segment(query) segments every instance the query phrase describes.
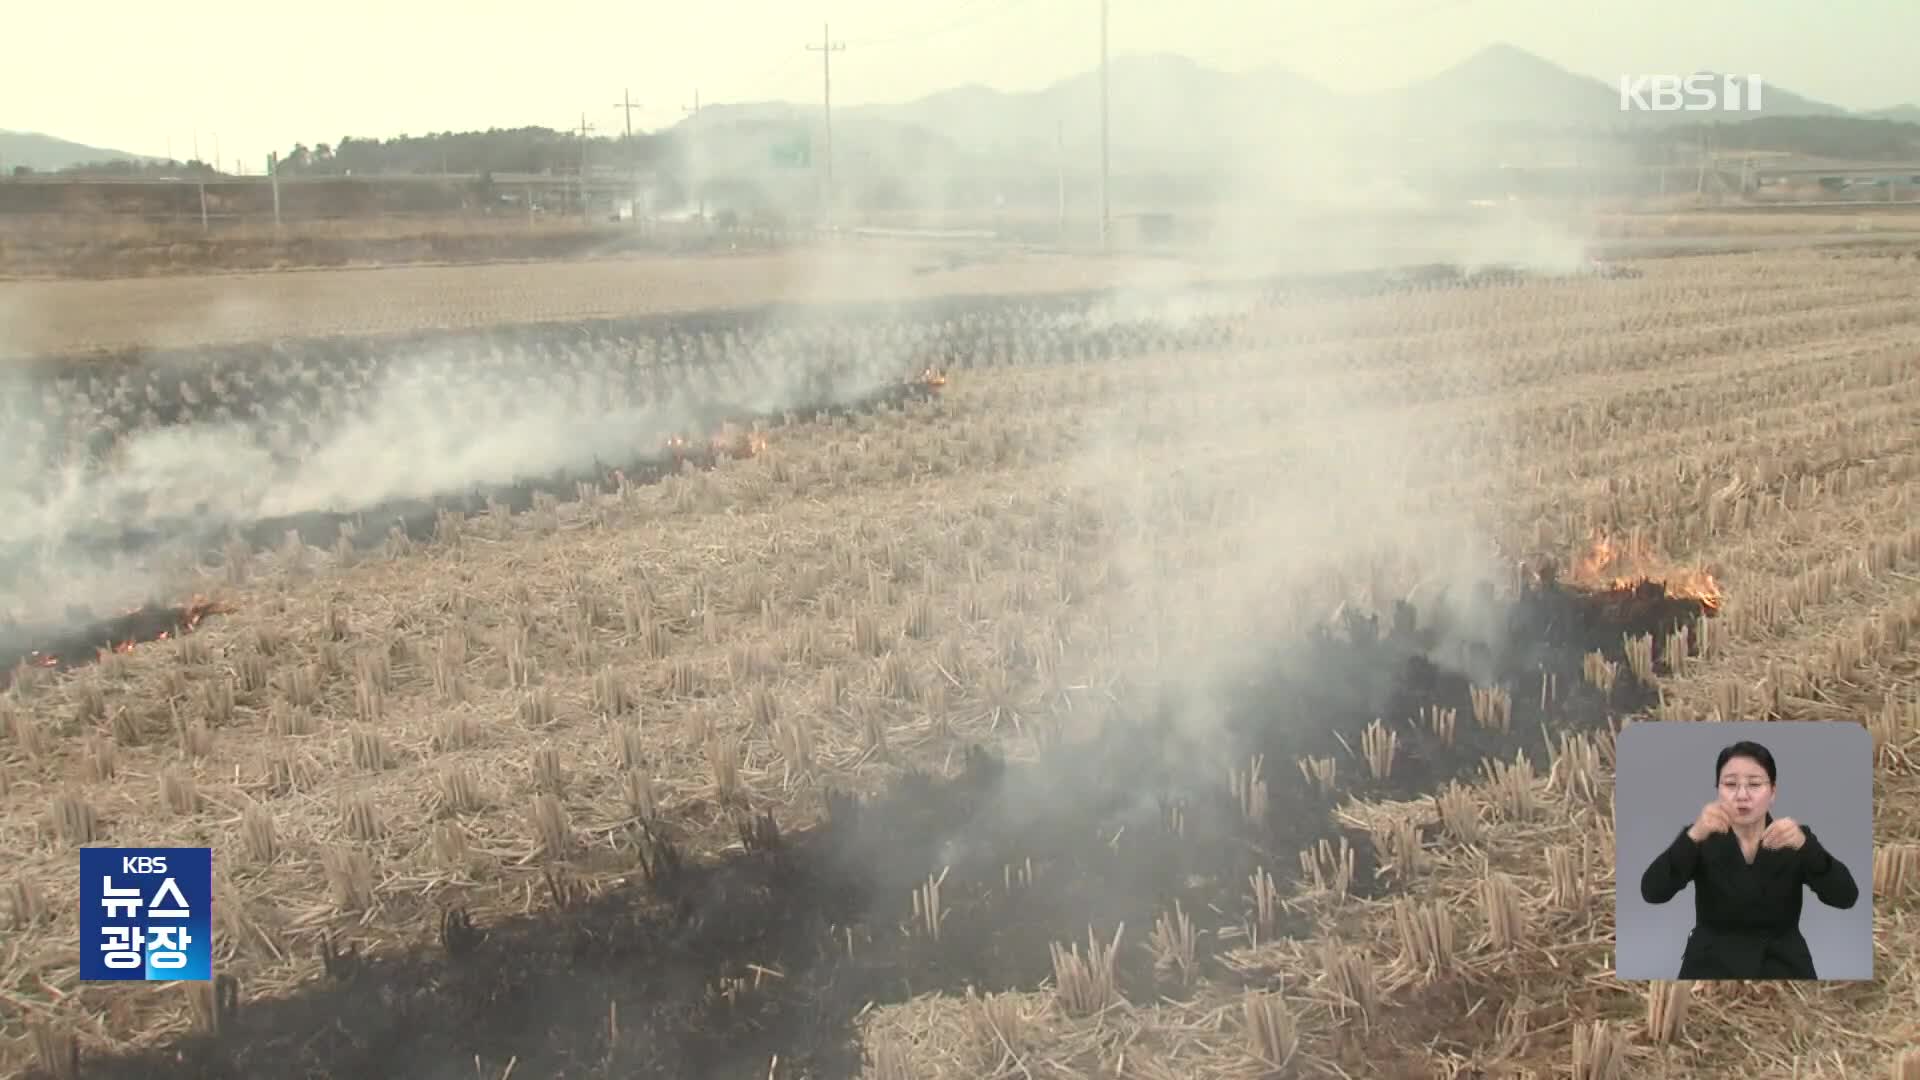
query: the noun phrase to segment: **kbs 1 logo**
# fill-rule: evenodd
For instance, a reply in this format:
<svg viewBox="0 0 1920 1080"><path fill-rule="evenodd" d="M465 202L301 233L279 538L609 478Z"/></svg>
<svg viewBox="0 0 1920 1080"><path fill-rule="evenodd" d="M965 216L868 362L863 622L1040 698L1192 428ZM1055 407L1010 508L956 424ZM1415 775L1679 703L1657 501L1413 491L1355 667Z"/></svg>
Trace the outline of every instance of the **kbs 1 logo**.
<svg viewBox="0 0 1920 1080"><path fill-rule="evenodd" d="M1720 76L1699 73L1687 76L1667 75L1622 76L1619 81L1620 111L1639 111L1758 112L1762 110L1763 83L1759 76Z"/></svg>
<svg viewBox="0 0 1920 1080"><path fill-rule="evenodd" d="M83 981L207 981L211 979L210 905L212 888L210 848L81 848L80 976Z"/></svg>

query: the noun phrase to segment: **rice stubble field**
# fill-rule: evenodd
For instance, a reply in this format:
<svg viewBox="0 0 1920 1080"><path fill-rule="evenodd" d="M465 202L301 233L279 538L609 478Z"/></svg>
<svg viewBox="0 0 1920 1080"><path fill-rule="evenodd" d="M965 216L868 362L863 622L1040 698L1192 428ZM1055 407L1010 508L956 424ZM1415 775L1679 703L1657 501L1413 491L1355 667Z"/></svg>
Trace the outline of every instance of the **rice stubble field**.
<svg viewBox="0 0 1920 1080"><path fill-rule="evenodd" d="M1311 297L1264 294L1235 309L1176 316L1130 340L1028 311L966 350L899 337L869 349L906 376L939 359L945 385L877 407L769 419L753 452L671 470L660 482L591 484L474 514L435 511L432 529L227 548L172 584L222 605L191 629L62 671L22 666L0 702L0 824L10 926L0 979L7 1064L81 1075L1058 1077L1883 1075L1914 1055L1920 628L1920 318L1907 265L1825 252L1775 252L1651 260L1642 274ZM1611 739L1634 720L1770 719L1863 723L1877 744L1874 983L1628 985L1611 978ZM107 986L77 982L75 844L212 845L218 985ZM591 400L591 373L637 363L633 350L586 336L558 401ZM513 395L528 376L519 367L447 376L445 407ZM350 410L353 380L314 369L324 408ZM1543 557L1585 591L1541 580Z"/></svg>

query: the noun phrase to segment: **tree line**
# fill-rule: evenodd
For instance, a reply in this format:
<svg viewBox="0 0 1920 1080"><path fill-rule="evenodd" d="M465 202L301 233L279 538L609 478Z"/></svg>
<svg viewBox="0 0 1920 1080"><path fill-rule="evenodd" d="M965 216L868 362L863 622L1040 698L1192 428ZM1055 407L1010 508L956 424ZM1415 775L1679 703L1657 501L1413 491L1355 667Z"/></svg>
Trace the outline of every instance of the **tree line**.
<svg viewBox="0 0 1920 1080"><path fill-rule="evenodd" d="M589 167L650 168L662 162L673 146L674 137L667 133L588 137L543 127L376 137L346 136L335 142L297 143L279 155L278 168L282 175L303 177L406 174L577 173L584 148ZM46 174L79 178L209 178L223 174L212 164L200 160L178 161L125 159L77 164ZM18 167L11 171L16 176L36 175L34 170ZM249 172L265 172L266 161L249 166Z"/></svg>
<svg viewBox="0 0 1920 1080"><path fill-rule="evenodd" d="M670 131L620 136L588 136L541 126L377 138L346 136L335 142L297 143L279 156L282 174L302 177L447 173L484 176L497 173L570 174L580 171L584 151L588 167L668 171L681 148L678 134ZM1638 159L1653 164L1706 145L1716 152L1781 152L1816 157L1876 162L1920 160L1920 124L1889 119L1851 116L1778 116L1714 122L1677 122L1614 136L1632 146ZM205 161L167 162L149 160L100 162L73 166L53 174L80 177L206 177L219 173ZM19 167L16 176L31 172Z"/></svg>

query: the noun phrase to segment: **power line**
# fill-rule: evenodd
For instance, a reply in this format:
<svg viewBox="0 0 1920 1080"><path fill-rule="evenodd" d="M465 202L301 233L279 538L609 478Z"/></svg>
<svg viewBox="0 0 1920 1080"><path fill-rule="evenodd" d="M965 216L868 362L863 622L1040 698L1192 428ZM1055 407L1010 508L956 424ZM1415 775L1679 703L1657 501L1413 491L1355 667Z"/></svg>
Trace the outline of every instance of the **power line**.
<svg viewBox="0 0 1920 1080"><path fill-rule="evenodd" d="M952 20L870 39L855 39L844 44L863 48L914 42L983 24L1001 15L1033 4L1033 0L975 0L973 4L960 6L960 11L974 13L971 17ZM766 85L774 76L784 74L795 62L791 56L783 56L772 61L749 78L740 81L739 86L747 88L756 88ZM744 97L731 100L745 101Z"/></svg>
<svg viewBox="0 0 1920 1080"><path fill-rule="evenodd" d="M1401 28L1406 20L1417 19L1446 10L1471 5L1476 0L1438 0L1433 3L1401 11L1391 16L1384 16L1354 20L1350 22L1301 34L1289 35L1284 39L1287 45L1296 45L1304 41L1324 40L1349 34L1353 32L1391 24L1396 28Z"/></svg>
<svg viewBox="0 0 1920 1080"><path fill-rule="evenodd" d="M1014 9L1029 5L1033 0L1001 0L997 3L990 3L986 0L978 0L973 4L963 6L958 10L975 12L971 17L951 20L941 23L876 38L856 40L852 43L864 47L881 46L920 40L975 26Z"/></svg>
<svg viewBox="0 0 1920 1080"><path fill-rule="evenodd" d="M741 92L729 100L736 104L746 103L754 99L758 90L772 82L775 75L784 76L797 66L800 60L791 54L783 54L781 57L769 63L753 75L736 83ZM721 104L724 102L710 102L709 104Z"/></svg>

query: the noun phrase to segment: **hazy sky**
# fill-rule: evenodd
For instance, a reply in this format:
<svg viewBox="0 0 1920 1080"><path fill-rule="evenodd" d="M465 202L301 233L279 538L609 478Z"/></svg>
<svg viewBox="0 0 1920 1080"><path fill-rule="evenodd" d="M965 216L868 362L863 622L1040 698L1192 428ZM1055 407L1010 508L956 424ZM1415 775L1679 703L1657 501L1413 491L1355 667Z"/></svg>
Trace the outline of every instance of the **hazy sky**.
<svg viewBox="0 0 1920 1080"><path fill-rule="evenodd" d="M821 100L821 55L804 47L821 39L823 20L848 47L833 56L835 102L898 101L969 81L1011 90L1037 88L1097 64L1099 0L966 0L912 5L882 0L713 0L707 4L536 2L497 0L351 0L287 5L215 0L185 6L115 0L97 4L12 3L4 19L10 46L0 67L0 128L35 131L137 153L190 157L197 134L201 154L258 171L267 150L354 136L522 126L574 127L584 110L599 135L620 130L623 88L644 106L632 116L636 129L669 126L698 89L704 101ZM1920 0L1344 0L1340 3L1243 0L1110 0L1111 52L1176 52L1230 71L1277 63L1342 91L1378 90L1440 71L1492 42L1504 41L1611 84L1622 74L1683 73L1698 69L1757 74L1769 84L1856 109L1919 101Z"/></svg>

